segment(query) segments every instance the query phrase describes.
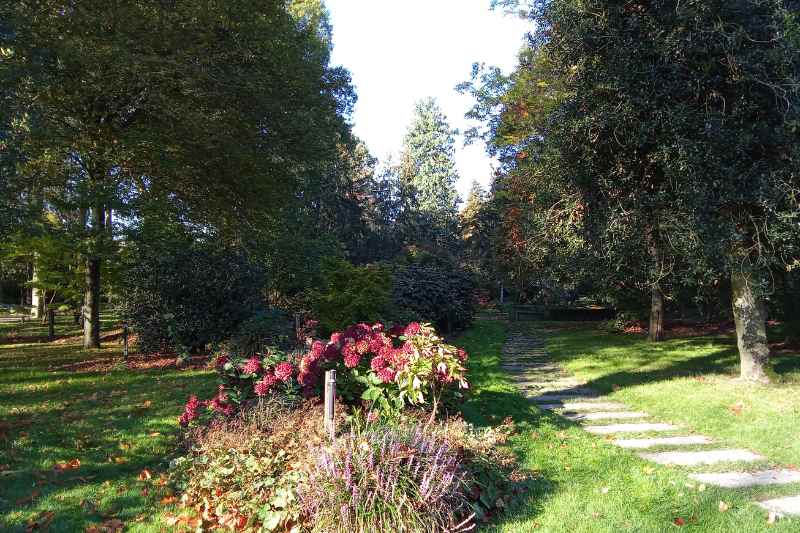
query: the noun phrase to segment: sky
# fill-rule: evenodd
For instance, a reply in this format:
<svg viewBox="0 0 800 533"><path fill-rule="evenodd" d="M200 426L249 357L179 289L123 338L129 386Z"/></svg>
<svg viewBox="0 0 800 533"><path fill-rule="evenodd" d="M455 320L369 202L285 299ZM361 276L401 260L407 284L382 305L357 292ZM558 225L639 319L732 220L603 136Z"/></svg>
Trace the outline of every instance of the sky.
<svg viewBox="0 0 800 533"><path fill-rule="evenodd" d="M464 131L473 125L463 117L473 103L470 95L460 95L454 90L457 84L469 79L473 63L480 62L500 67L506 73L516 66L517 56L529 27L525 21L489 9L490 0L326 0L333 28L333 63L350 69L358 96L353 122L355 134L365 142L373 155L383 161L391 154L396 160L411 119L415 101L431 96L435 97L454 128ZM492 173L492 163L481 142L464 148L463 138L456 141L456 162L460 177L456 188L465 200L472 181L477 180L485 186L489 184Z"/></svg>

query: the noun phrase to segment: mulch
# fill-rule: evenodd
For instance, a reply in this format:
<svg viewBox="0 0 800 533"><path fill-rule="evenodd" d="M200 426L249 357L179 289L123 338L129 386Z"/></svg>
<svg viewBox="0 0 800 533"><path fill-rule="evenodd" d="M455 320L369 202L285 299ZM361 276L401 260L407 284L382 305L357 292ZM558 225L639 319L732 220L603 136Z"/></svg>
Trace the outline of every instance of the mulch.
<svg viewBox="0 0 800 533"><path fill-rule="evenodd" d="M52 367L52 371L72 371L82 373L101 373L119 369L123 367L128 370L135 371L194 370L209 368L211 358L207 355L192 356L181 362L175 354L131 354L126 362L121 356L112 356Z"/></svg>

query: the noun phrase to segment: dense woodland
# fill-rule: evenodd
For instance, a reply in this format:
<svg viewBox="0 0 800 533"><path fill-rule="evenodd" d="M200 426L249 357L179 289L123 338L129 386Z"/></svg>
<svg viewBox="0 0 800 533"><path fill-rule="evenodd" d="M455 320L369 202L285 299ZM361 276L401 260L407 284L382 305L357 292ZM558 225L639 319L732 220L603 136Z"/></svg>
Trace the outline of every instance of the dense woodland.
<svg viewBox="0 0 800 533"><path fill-rule="evenodd" d="M194 351L230 335L252 316L281 312L314 318L328 332L357 320L429 320L449 331L469 324L479 294L495 299L503 286L514 302L559 305L585 301L614 307L622 322L646 319L651 341L662 339L665 318L736 322L745 377L766 381L766 320L783 320L785 336L795 339L800 331L800 206L798 198L798 79L800 27L795 3L778 0L699 2L576 2L565 0L496 0L495 7L530 20L530 33L514 73L476 64L472 80L458 87L476 98L469 116L484 124L468 134L484 140L500 165L488 191L475 183L467 199L457 198L454 153L457 135L433 99L420 101L413 111L399 160L379 162L351 132L350 116L357 98L346 68L331 65L332 30L321 0L244 2L90 1L25 0L1 6L0 224L3 286L35 287L45 305L84 315L85 347L100 345L100 306L119 309L139 332L145 347Z"/></svg>

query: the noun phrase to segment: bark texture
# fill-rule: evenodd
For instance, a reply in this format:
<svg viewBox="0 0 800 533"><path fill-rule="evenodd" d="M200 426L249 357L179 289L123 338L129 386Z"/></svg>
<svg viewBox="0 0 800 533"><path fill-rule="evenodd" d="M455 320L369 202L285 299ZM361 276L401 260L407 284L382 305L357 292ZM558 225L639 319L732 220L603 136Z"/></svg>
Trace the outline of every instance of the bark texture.
<svg viewBox="0 0 800 533"><path fill-rule="evenodd" d="M664 296L659 285L655 283L651 289L651 300L650 317L648 339L652 342L662 341L664 337Z"/></svg>
<svg viewBox="0 0 800 533"><path fill-rule="evenodd" d="M787 343L793 344L800 342L800 280L798 280L800 273L796 270L784 273L784 331Z"/></svg>
<svg viewBox="0 0 800 533"><path fill-rule="evenodd" d="M748 381L763 383L769 383L770 379L766 372L769 359L769 350L766 331L766 310L763 302L754 289L754 281L750 274L734 267L731 275L733 310L736 329L737 342L740 356L741 378Z"/></svg>
<svg viewBox="0 0 800 533"><path fill-rule="evenodd" d="M84 348L100 348L100 338L100 298L101 276L101 260L96 249L98 244L96 241L94 245L95 250L87 257L86 265L85 284L84 311ZM94 239L99 239L102 234L104 225L104 212L102 206L98 206L91 210L91 234Z"/></svg>

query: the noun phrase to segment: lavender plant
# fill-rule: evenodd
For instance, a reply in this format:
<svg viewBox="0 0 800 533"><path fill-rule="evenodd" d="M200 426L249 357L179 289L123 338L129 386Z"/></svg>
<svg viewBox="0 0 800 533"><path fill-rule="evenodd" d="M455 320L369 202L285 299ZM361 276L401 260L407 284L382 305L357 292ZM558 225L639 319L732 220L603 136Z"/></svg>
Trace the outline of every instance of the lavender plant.
<svg viewBox="0 0 800 533"><path fill-rule="evenodd" d="M304 509L315 525L315 531L336 532L362 532L385 531L408 532L465 531L474 527L466 493L465 472L456 450L444 440L434 436L421 425L410 427L395 427L373 424L361 433L353 432L341 438L332 447L319 450L314 467L301 495Z"/></svg>

